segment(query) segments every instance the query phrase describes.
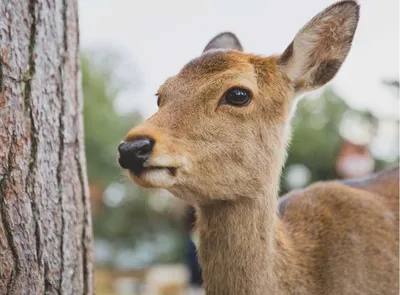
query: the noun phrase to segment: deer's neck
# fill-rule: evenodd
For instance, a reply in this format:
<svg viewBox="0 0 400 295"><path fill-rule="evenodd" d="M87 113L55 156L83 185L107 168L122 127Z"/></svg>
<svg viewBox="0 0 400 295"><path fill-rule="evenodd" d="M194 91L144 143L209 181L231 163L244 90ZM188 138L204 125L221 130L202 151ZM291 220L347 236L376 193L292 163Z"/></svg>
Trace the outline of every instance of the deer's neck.
<svg viewBox="0 0 400 295"><path fill-rule="evenodd" d="M270 294L286 294L280 287L282 283L276 275L283 272L279 268L286 268L290 255L289 251L282 254L282 228L276 214L277 202L277 196L272 192L262 197L244 201L232 202L222 202L198 208L198 218L197 227L200 235L199 256L207 295L224 295L249 294L253 295Z"/></svg>

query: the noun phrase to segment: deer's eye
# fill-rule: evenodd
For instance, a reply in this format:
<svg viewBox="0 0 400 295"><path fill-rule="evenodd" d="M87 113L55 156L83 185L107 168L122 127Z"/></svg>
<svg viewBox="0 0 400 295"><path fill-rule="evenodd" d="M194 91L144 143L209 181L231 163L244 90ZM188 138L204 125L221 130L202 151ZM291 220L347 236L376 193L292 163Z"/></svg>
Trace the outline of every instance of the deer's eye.
<svg viewBox="0 0 400 295"><path fill-rule="evenodd" d="M222 101L221 99L221 104L227 104L238 107L245 106L249 104L251 100L251 95L250 91L242 88L235 87L230 89L224 94Z"/></svg>

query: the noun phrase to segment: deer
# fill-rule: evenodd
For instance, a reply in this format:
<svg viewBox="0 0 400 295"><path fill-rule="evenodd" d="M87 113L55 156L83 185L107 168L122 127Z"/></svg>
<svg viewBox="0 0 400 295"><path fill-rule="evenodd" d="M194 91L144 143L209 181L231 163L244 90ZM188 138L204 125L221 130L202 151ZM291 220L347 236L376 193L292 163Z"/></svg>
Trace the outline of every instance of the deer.
<svg viewBox="0 0 400 295"><path fill-rule="evenodd" d="M364 179L352 180L330 180L317 182L305 188L290 192L279 201L279 183L290 140L290 121L300 96L324 86L334 78L349 53L358 24L360 7L356 0L343 0L333 4L312 18L297 34L283 53L266 57L244 52L239 39L231 32L221 33L209 42L200 56L190 61L175 75L167 79L159 88L157 94L158 109L156 113L129 131L118 147L118 162L136 184L146 189L165 189L178 198L196 207L196 227L199 237L198 252L206 295L317 294L398 294L399 282L399 213L399 167L383 170Z"/></svg>

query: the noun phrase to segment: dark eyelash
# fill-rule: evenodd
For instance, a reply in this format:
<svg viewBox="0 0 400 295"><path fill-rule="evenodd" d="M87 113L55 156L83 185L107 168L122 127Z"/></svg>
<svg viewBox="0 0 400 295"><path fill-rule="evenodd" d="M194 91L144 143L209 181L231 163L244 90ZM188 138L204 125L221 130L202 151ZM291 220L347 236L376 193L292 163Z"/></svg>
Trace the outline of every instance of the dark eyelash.
<svg viewBox="0 0 400 295"><path fill-rule="evenodd" d="M157 98L157 106L161 105L160 104L160 99L158 91L155 95Z"/></svg>

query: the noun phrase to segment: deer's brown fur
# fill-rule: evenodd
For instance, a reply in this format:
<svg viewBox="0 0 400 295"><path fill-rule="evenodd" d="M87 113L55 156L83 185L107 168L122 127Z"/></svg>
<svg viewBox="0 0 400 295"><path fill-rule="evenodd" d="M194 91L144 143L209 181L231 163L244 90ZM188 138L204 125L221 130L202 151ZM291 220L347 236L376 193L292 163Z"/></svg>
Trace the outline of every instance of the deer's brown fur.
<svg viewBox="0 0 400 295"><path fill-rule="evenodd" d="M342 1L333 5L312 19L297 35L286 51L281 56L263 57L241 52L241 45L233 34L222 34L211 41L202 55L189 63L175 76L168 79L158 90L160 105L157 113L129 132L125 140L130 141L141 136L151 137L155 143L150 157L144 164L148 169L139 175L131 173L133 180L143 187L167 189L177 197L196 205L198 217L197 228L200 235L199 255L207 295L317 294L398 294L398 171L389 177L380 176L364 183L319 182L302 191L293 192L287 199L281 219L277 217L279 180L289 133L289 122L295 99L300 94L320 87L332 79L348 54L358 22L359 8L355 1ZM231 87L247 88L252 94L251 102L246 107L235 107L220 102L225 93Z"/></svg>

